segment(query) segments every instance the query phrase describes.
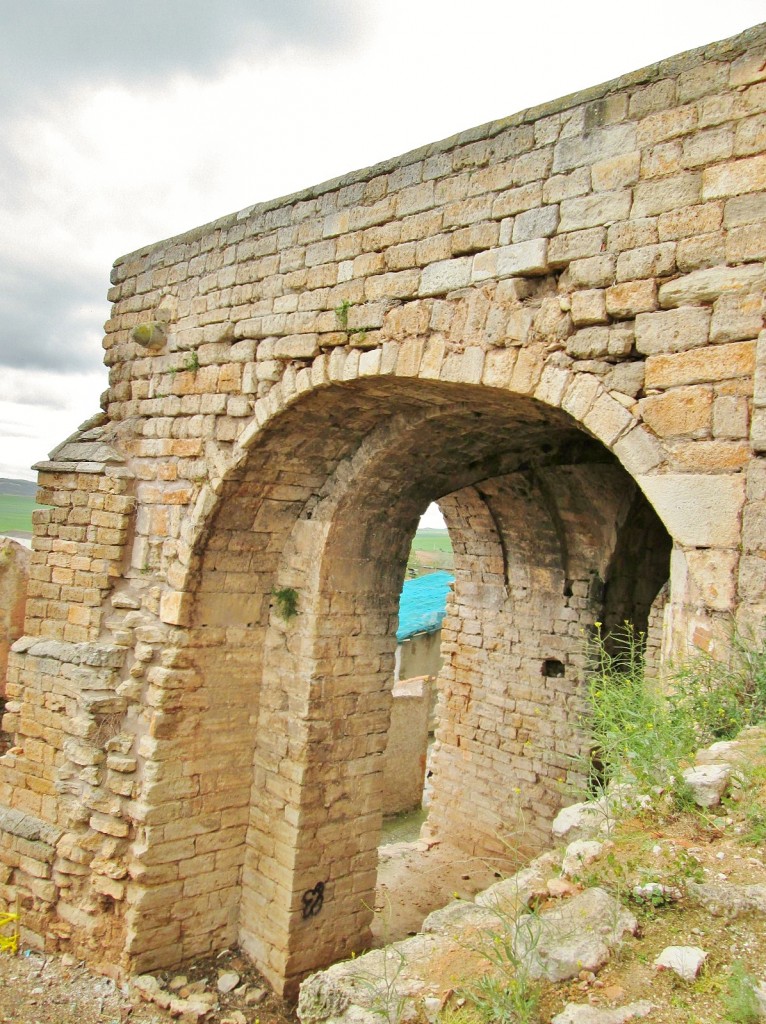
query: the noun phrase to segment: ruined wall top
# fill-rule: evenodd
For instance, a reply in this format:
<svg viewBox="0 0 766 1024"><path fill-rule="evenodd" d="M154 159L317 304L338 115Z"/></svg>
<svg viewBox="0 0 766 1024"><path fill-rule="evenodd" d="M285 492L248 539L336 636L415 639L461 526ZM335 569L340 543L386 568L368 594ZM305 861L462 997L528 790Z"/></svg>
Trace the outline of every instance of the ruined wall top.
<svg viewBox="0 0 766 1024"><path fill-rule="evenodd" d="M506 117L469 128L444 139L431 142L402 154L307 187L296 192L262 201L170 237L141 247L116 259L113 266L120 267L127 262L174 243L186 243L199 239L213 231L231 228L242 221L254 218L368 181L381 175L390 175L414 163L441 155L461 147L491 139L513 127L528 125L585 105L591 105L615 93L649 85L662 79L685 76L687 84L686 92L679 95L679 101L691 100L704 93L704 75L697 84L695 70L710 61L730 62L766 40L766 21L726 39L710 43L678 54L610 80L514 113ZM731 85L747 84L755 80L748 65L734 70ZM599 126L599 107L592 107L589 114L593 127ZM635 116L643 116L636 103Z"/></svg>

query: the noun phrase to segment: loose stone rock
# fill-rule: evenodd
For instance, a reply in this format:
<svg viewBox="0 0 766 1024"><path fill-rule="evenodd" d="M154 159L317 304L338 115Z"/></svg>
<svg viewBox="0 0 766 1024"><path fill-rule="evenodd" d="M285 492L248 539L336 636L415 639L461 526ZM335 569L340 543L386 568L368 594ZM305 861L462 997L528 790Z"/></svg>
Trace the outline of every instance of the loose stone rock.
<svg viewBox="0 0 766 1024"><path fill-rule="evenodd" d="M708 765L700 765L686 769L683 773L683 779L691 791L694 800L699 806L707 808L717 806L727 788L733 770L731 764L710 764Z"/></svg>
<svg viewBox="0 0 766 1024"><path fill-rule="evenodd" d="M260 988L256 987L249 990L245 997L245 1003L248 1005L259 1005L268 997L268 991L264 988Z"/></svg>
<svg viewBox="0 0 766 1024"><path fill-rule="evenodd" d="M562 864L562 874L570 879L585 867L591 864L599 858L604 848L604 844L594 840L576 840L567 847Z"/></svg>
<svg viewBox="0 0 766 1024"><path fill-rule="evenodd" d="M234 972L227 972L219 976L217 983L218 991L223 994L226 994L232 991L239 985L240 977L238 973Z"/></svg>
<svg viewBox="0 0 766 1024"><path fill-rule="evenodd" d="M708 955L705 951L698 947L690 946L669 946L664 949L654 961L654 966L658 969L670 970L686 981L693 981L697 976Z"/></svg>
<svg viewBox="0 0 766 1024"><path fill-rule="evenodd" d="M745 885L723 882L698 883L691 881L686 885L687 897L691 903L704 907L712 916L732 919L750 914L766 916L766 885L761 884Z"/></svg>
<svg viewBox="0 0 766 1024"><path fill-rule="evenodd" d="M559 981L578 976L581 970L597 970L609 959L612 949L621 943L626 934L636 934L637 919L604 889L592 888L571 899L561 906L537 915L525 915L516 922L513 941L514 951L531 977Z"/></svg>
<svg viewBox="0 0 766 1024"><path fill-rule="evenodd" d="M622 1024L632 1019L647 1017L654 1007L650 1002L643 1000L617 1008L604 1009L582 1004L568 1004L563 1011L552 1019L551 1024Z"/></svg>
<svg viewBox="0 0 766 1024"><path fill-rule="evenodd" d="M603 801L593 801L574 804L564 808L558 814L552 824L551 829L553 836L557 839L567 839L571 840L589 838L600 833L607 833L609 829L609 815Z"/></svg>

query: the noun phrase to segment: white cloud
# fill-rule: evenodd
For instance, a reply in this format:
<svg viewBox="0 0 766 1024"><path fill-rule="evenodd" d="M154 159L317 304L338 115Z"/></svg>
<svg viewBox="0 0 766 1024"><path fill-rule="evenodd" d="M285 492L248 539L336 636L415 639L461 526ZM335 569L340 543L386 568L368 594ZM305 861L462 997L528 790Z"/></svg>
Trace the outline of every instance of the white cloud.
<svg viewBox="0 0 766 1024"><path fill-rule="evenodd" d="M364 4L343 0L224 0L217 6L187 0L137 0L128 25L125 4L104 0L108 18L95 35L77 36L78 18L91 7L85 0L69 0L73 31L50 38L32 34L40 53L10 54L19 77L0 141L0 279L5 285L0 322L0 365L24 367L35 394L49 397L45 416L28 425L23 400L5 407L6 431L34 426L36 451L18 456L19 474L96 409L104 383L100 343L110 265L114 257L258 201L272 198L628 71L680 51L737 32L763 16L762 0L675 2L647 0L633 16L603 0L579 3L553 2L546 9L499 0L365 0ZM178 43L188 16L198 15L186 49ZM57 8L61 0L39 0L29 18ZM18 10L12 0L0 0L8 22ZM39 377L39 366L67 374ZM55 66L37 66L53 53ZM138 54L136 40L144 38L147 47Z"/></svg>

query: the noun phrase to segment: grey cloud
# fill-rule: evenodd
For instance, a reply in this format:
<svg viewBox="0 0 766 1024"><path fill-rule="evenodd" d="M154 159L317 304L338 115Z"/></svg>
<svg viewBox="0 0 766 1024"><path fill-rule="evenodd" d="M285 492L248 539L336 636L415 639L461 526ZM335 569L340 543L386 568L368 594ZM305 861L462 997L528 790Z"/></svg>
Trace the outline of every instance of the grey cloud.
<svg viewBox="0 0 766 1024"><path fill-rule="evenodd" d="M96 370L102 359L99 328L108 315L109 309L104 297L106 287L103 277L94 273L92 280L80 273L68 275L60 269L47 265L35 267L3 260L0 264L0 366L28 369L40 369L67 374Z"/></svg>
<svg viewBox="0 0 766 1024"><path fill-rule="evenodd" d="M232 58L254 59L293 45L328 52L346 44L362 27L361 6L353 0L173 0L5 0L0 0L0 100L23 106L41 94L86 82L127 82L158 81L180 73L196 77L210 76Z"/></svg>

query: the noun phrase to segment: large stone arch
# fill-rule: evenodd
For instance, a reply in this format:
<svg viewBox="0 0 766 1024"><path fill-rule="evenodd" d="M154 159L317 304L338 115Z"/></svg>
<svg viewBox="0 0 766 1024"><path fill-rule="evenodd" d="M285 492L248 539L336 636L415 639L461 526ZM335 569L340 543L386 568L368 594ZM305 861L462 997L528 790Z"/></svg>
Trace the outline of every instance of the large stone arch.
<svg viewBox="0 0 766 1024"><path fill-rule="evenodd" d="M662 649L724 648L727 622L759 623L766 609L763 341L763 26L737 37L272 203L262 204L125 257L115 264L105 347L111 377L102 412L39 464L42 510L37 515L24 631L10 658L4 726L16 742L0 760L0 900L20 900L25 942L75 950L109 970L166 967L240 939L277 988L362 941L366 925L359 903L371 884L379 754L385 738L395 596L410 535L427 500L440 499L456 539L457 581L446 624L436 799L429 826L469 854L494 856L521 814L530 846L540 842L579 743L575 729L582 669L578 635L596 618L646 617L672 539L670 592ZM322 914L302 918L302 897L319 882L328 883ZM489 792L511 765L519 781L500 804ZM299 615L281 619L278 598L295 591ZM343 831L350 816L362 824L344 855ZM639 563L632 555L649 547L660 553Z"/></svg>
<svg viewBox="0 0 766 1024"><path fill-rule="evenodd" d="M457 542L455 601L444 634L453 638L445 672L435 800L429 828L469 856L496 857L499 868L511 859L508 843L524 820L523 850L539 847L571 775L571 757L577 753L578 672L582 664L582 631L602 612L593 579L605 576L635 486L614 456L561 407L507 388L429 378L345 374L342 380L290 396L250 434L245 456L239 453L197 526L181 599L170 606L184 610L184 645L168 682L169 705L156 699L145 729L158 738L151 754L165 766L140 795L162 827L157 839L146 826L134 848L143 881L131 891L129 953L140 967L175 955L166 930L147 928L147 907L173 902L177 937L188 931L188 956L216 943L239 939L272 980L290 979L364 944L371 913L381 812L380 784L392 679L397 601L411 536L427 501L439 498ZM167 879L156 849L179 814L195 848L175 850L184 877ZM321 881L327 890L321 922L302 919L302 896ZM282 619L273 594L285 587L297 592L299 615ZM483 739L474 743L475 774L465 765L466 735L483 721ZM561 402L583 382L559 372ZM510 774L509 799L497 802L497 782ZM636 428L614 403L625 434ZM467 691L475 695L473 712L460 706ZM583 416L603 397L595 387ZM493 715L508 728L490 725ZM548 662L563 668L547 674Z"/></svg>

